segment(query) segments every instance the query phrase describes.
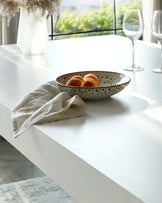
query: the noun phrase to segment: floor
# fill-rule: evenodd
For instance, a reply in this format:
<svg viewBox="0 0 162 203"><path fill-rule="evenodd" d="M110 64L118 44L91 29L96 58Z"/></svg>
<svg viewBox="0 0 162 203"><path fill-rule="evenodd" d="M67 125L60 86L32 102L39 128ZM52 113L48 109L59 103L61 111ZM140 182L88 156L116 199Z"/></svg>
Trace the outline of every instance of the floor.
<svg viewBox="0 0 162 203"><path fill-rule="evenodd" d="M23 155L7 142L4 138L0 136L0 184L4 184L12 182L15 182L32 178L37 177L41 177L46 175L28 160Z"/></svg>

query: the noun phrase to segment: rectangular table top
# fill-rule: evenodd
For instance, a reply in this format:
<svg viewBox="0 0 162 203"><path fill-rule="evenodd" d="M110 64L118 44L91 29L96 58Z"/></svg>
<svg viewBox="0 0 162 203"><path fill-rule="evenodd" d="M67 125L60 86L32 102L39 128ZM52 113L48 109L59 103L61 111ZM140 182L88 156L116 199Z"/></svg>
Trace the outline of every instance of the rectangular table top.
<svg viewBox="0 0 162 203"><path fill-rule="evenodd" d="M160 49L159 45L137 41L135 44L135 63L145 68L144 71L134 72L127 72L122 69L131 64L131 42L128 38L110 35L111 36L104 36L58 40L49 42L47 47L42 55L24 56L17 45L0 46L0 134L36 165L81 203L117 202L126 203L142 202L153 203L161 203L162 199L162 74L153 73L151 69L161 67ZM36 125L15 139L12 134L11 117L11 110L23 96L44 82L51 80L55 80L57 76L65 73L86 70L98 70L115 71L123 73L131 77L131 81L128 87L121 92L105 100L97 101L86 101L86 112L84 116L40 125Z"/></svg>

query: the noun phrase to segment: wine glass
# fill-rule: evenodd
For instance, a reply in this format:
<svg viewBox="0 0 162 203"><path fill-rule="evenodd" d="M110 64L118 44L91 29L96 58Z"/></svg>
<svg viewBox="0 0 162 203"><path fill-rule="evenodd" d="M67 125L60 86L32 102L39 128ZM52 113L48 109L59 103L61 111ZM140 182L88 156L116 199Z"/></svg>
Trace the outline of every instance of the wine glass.
<svg viewBox="0 0 162 203"><path fill-rule="evenodd" d="M131 10L126 10L124 15L123 24L123 31L126 36L131 40L132 44L132 65L125 68L125 70L132 71L139 71L144 70L144 68L136 66L134 62L134 48L135 40L137 40L142 35L144 27L143 18L141 11L137 9L133 9Z"/></svg>
<svg viewBox="0 0 162 203"><path fill-rule="evenodd" d="M156 40L157 39L160 42L161 46L161 58L162 56L162 10L157 10L155 11L154 11L152 20L152 24L151 28L152 34ZM161 68L153 69L153 72L162 73L162 66L161 64Z"/></svg>

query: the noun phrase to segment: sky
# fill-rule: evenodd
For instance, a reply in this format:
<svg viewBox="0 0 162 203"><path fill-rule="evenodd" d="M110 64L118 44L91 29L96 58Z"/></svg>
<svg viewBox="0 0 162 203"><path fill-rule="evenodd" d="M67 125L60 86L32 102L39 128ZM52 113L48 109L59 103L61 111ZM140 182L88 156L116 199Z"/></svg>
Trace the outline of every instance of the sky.
<svg viewBox="0 0 162 203"><path fill-rule="evenodd" d="M61 0L63 6L64 5L68 5L70 6L79 5L77 6L82 5L87 5L85 4L92 5L100 5L100 4L102 0ZM127 0L116 0L116 4L120 4L126 1ZM104 0L107 2L113 3L113 0ZM136 0L131 0L129 1L133 2Z"/></svg>
<svg viewBox="0 0 162 203"><path fill-rule="evenodd" d="M103 1L101 0L61 0L62 10L62 11L66 10L70 10L76 8L76 10L80 10L88 8L97 8L99 7L101 2ZM127 0L116 0L116 4L118 5L126 1ZM105 0L106 2L113 3L114 0ZM135 0L129 0L132 2L137 1Z"/></svg>

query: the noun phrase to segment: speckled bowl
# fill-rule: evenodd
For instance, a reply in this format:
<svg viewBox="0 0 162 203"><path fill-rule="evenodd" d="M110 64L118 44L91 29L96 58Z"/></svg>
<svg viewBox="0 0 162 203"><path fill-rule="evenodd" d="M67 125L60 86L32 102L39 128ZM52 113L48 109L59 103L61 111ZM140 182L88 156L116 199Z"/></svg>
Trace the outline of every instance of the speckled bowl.
<svg viewBox="0 0 162 203"><path fill-rule="evenodd" d="M130 77L123 74L122 73L105 71L84 71L80 72L75 72L62 75L57 78L56 81L59 87L60 91L64 92L68 92L71 96L75 95L79 95L82 99L87 100L98 100L105 99L115 94L116 94L125 88L129 83L131 79L130 78ZM85 87L71 86L67 86L66 83L72 76L76 75L80 75L83 77L87 74L89 74L90 73L94 74L98 77L99 81L99 86L97 87Z"/></svg>

